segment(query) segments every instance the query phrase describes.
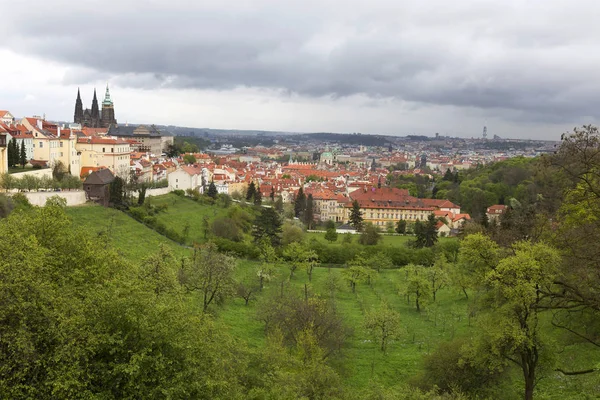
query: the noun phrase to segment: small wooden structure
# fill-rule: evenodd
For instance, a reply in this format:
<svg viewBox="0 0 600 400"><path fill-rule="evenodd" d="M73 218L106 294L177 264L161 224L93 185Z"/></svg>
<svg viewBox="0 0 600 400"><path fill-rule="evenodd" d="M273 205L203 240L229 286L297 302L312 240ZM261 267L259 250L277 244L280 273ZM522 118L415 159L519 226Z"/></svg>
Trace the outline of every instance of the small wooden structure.
<svg viewBox="0 0 600 400"><path fill-rule="evenodd" d="M83 183L83 187L86 194L86 198L107 207L109 205L110 193L110 184L116 178L109 169L101 169L90 173Z"/></svg>

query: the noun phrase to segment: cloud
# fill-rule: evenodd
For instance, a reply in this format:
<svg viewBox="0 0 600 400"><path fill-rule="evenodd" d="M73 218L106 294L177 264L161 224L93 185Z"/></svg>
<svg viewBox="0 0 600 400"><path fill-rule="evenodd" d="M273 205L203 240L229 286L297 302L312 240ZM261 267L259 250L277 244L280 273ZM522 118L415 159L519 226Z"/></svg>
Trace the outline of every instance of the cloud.
<svg viewBox="0 0 600 400"><path fill-rule="evenodd" d="M30 55L70 65L63 84L85 84L109 79L119 86L137 89L192 89L226 91L247 87L278 92L282 96L293 94L315 99L365 96L370 107L389 104L389 100L416 104L411 107L444 106L460 109L482 109L488 115L523 122L567 123L594 114L600 106L600 83L595 79L600 61L599 43L595 40L600 32L594 17L600 9L600 3L590 0L576 2L548 0L541 3L513 0L501 2L488 0L420 1L379 0L371 1L314 0L296 1L267 0L230 2L181 0L161 1L104 0L100 1L41 0L14 2L10 15L0 27L0 35L6 38L0 45Z"/></svg>

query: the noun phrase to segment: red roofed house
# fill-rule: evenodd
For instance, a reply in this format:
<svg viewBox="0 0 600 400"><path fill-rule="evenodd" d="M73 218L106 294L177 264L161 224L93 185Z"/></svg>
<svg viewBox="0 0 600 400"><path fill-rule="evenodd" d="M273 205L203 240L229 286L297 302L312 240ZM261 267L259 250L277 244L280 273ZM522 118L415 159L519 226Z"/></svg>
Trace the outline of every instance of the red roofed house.
<svg viewBox="0 0 600 400"><path fill-rule="evenodd" d="M14 123L15 119L14 117L9 111L5 110L0 110L0 122L6 124L6 125L10 125Z"/></svg>
<svg viewBox="0 0 600 400"><path fill-rule="evenodd" d="M508 207L505 205L493 205L487 208L487 210L486 215L488 219L488 221L495 221L500 218L501 215L505 213Z"/></svg>
<svg viewBox="0 0 600 400"><path fill-rule="evenodd" d="M193 190L197 189L199 190L202 184L202 168L197 164L192 165L185 165L181 166L174 172L168 174L169 190L187 190L189 189Z"/></svg>

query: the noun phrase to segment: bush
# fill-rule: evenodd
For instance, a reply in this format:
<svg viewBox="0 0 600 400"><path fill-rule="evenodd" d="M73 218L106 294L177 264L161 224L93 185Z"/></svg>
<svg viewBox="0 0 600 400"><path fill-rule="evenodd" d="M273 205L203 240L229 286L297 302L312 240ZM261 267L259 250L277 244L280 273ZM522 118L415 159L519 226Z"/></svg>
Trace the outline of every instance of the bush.
<svg viewBox="0 0 600 400"><path fill-rule="evenodd" d="M211 226L211 230L212 234L218 237L230 240L235 242L239 242L243 240L243 234L241 230L233 219L228 217L218 217L212 222Z"/></svg>
<svg viewBox="0 0 600 400"><path fill-rule="evenodd" d="M185 195L185 191L180 189L176 189L178 190L174 190L170 193L172 193L180 197L184 197Z"/></svg>
<svg viewBox="0 0 600 400"><path fill-rule="evenodd" d="M370 224L366 224L362 233L359 238L359 243L365 245L374 245L378 244L378 243L381 238L381 236L379 232L379 228L374 225Z"/></svg>
<svg viewBox="0 0 600 400"><path fill-rule="evenodd" d="M244 242L236 242L223 238L218 237L213 239L213 242L217 245L218 251L226 253L230 253L235 256L241 258L258 259L260 254L259 249L254 245L250 243Z"/></svg>

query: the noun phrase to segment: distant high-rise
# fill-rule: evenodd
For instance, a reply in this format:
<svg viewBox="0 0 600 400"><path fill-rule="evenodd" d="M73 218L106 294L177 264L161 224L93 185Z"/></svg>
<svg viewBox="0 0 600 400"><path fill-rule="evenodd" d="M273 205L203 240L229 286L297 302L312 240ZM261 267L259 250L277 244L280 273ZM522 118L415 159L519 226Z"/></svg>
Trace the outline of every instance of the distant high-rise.
<svg viewBox="0 0 600 400"><path fill-rule="evenodd" d="M487 137L487 126L484 126L483 129L483 139L486 139Z"/></svg>
<svg viewBox="0 0 600 400"><path fill-rule="evenodd" d="M112 125L116 125L117 124L114 111L114 105L110 96L109 90L107 85L105 97L102 106L102 113L100 110L97 97L96 90L94 89L92 104L91 109L83 109L83 106L79 89L78 90L75 108L74 118L74 122L80 124L85 127L96 128L108 128Z"/></svg>

